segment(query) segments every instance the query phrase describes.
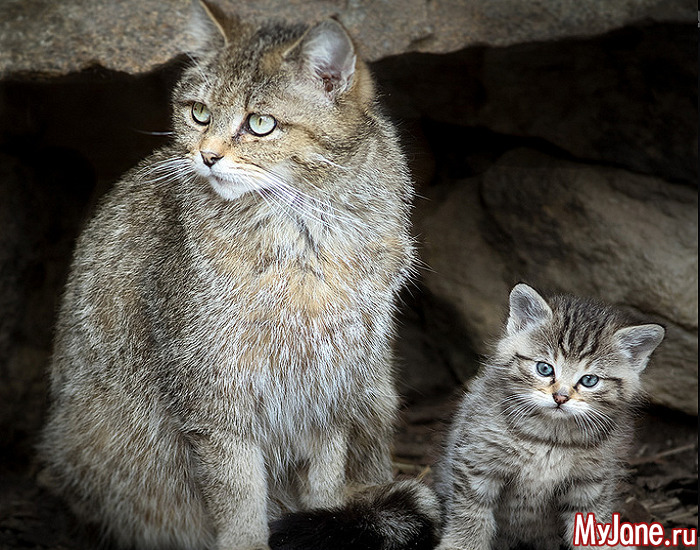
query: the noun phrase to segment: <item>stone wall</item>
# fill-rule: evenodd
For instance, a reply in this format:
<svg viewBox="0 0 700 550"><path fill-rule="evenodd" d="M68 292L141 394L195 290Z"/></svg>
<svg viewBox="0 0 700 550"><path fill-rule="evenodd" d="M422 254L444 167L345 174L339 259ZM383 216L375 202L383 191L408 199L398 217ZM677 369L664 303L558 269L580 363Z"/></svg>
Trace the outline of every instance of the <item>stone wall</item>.
<svg viewBox="0 0 700 550"><path fill-rule="evenodd" d="M651 402L697 415L697 41L689 2L677 0L567 0L527 3L514 0L449 2L445 0L399 2L325 2L222 3L228 10L236 6L244 22L271 15L296 20L335 15L347 25L372 63L387 108L400 125L418 187L415 223L425 269L406 295L399 350L403 357L402 390L409 396L439 392L447 396L476 370L478 357L501 328L509 286L522 279L543 290L575 292L618 304L667 325L668 337L655 356L646 379ZM188 0L124 2L9 0L0 15L0 419L0 441L29 445L45 406L45 368L50 349L52 324L75 237L91 208L117 177L166 139L158 134L168 130L168 91L184 59Z"/></svg>

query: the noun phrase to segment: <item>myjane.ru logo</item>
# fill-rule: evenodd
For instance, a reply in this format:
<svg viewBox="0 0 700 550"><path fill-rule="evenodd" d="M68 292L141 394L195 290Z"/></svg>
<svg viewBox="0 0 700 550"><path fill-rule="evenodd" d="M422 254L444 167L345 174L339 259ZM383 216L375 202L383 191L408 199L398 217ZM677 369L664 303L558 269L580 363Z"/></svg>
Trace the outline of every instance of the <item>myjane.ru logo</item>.
<svg viewBox="0 0 700 550"><path fill-rule="evenodd" d="M671 530L670 537L666 538L663 526L659 522L649 523L638 523L620 522L620 513L614 513L610 523L597 523L594 513L589 513L585 516L581 513L576 513L575 520L573 546L580 546L644 546L659 547L682 546L695 548L697 544L697 529L691 528L675 528Z"/></svg>

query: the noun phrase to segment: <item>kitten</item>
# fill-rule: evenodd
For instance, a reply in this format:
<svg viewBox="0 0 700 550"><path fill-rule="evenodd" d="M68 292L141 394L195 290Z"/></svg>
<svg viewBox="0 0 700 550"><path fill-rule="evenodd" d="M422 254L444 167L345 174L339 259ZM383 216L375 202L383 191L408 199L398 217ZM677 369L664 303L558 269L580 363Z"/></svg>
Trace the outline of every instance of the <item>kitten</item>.
<svg viewBox="0 0 700 550"><path fill-rule="evenodd" d="M575 513L594 512L598 522L610 522L619 480L623 473L622 460L631 437L633 409L641 393L640 376L651 354L664 337L664 328L655 324L635 324L613 309L569 296L559 296L546 300L530 287L519 283L510 293L510 312L505 331L484 371L472 382L456 416L439 472L436 488L444 504L445 527L440 550L507 550L521 544L539 550L558 550L561 546L572 548Z"/></svg>
<svg viewBox="0 0 700 550"><path fill-rule="evenodd" d="M310 27L267 26L256 31L234 27L209 10L197 25L210 33L173 93L174 140L116 183L79 239L57 325L50 375L52 404L39 451L46 465L43 478L83 521L97 523L120 547L183 549L267 549L268 523L285 511L342 505L350 486L376 484L391 480L390 444L397 401L392 375L392 346L396 295L411 273L414 253L408 227L412 187L394 128L378 109L372 79L344 28L332 19Z"/></svg>

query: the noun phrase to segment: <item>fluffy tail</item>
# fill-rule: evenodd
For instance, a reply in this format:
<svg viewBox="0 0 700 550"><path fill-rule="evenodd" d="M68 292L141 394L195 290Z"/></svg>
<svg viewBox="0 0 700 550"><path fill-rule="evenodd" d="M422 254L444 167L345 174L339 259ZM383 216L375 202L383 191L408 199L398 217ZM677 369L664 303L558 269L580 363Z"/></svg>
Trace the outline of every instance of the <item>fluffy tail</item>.
<svg viewBox="0 0 700 550"><path fill-rule="evenodd" d="M401 481L385 485L367 488L353 497L347 505L341 508L294 513L286 516L272 524L269 545L273 550L432 550L438 542L440 515L438 502L432 491L423 484L413 481Z"/></svg>

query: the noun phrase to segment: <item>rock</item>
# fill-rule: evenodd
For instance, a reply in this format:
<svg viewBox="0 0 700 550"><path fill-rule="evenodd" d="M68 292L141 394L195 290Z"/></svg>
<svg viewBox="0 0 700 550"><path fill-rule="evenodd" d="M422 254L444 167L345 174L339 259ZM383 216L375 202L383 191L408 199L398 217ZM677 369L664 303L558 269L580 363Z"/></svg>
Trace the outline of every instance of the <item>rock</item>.
<svg viewBox="0 0 700 550"><path fill-rule="evenodd" d="M696 184L698 140L697 111L697 30L689 25L655 25L642 28L628 28L590 39L569 39L556 43L521 44L505 48L473 48L447 55L410 54L381 61L374 65L375 72L397 117L401 119L429 119L443 124L474 128L486 128L495 133L524 141L538 139L537 149L546 145L575 157L628 168L674 181Z"/></svg>
<svg viewBox="0 0 700 550"><path fill-rule="evenodd" d="M311 21L335 15L351 30L367 60L413 51L440 53L475 45L502 45L596 34L642 21L674 21L693 22L690 0L554 0L526 3L519 0L469 0L462 2L451 0L409 0L400 3L386 2L327 0L312 3L299 0L269 0L262 2L235 2L231 0L213 0L216 4L250 22L273 18L291 21ZM186 30L191 8L191 0L122 0L118 2L87 0L4 0L0 23L0 76L13 74L52 76L76 72L97 65L116 71L135 73L147 72L170 61L191 46Z"/></svg>
<svg viewBox="0 0 700 550"><path fill-rule="evenodd" d="M435 193L431 202L422 205L418 228L425 237L423 258L432 270L424 273L424 284L439 300L452 303L459 310L465 332L481 354L487 351L485 343L497 336L506 313L508 289L517 281L525 281L542 290L560 291L592 297L633 310L667 326L667 338L655 353L644 379L652 402L693 414L698 412L697 281L697 192L693 189L617 169L562 161L528 150L510 151L482 176L469 179Z"/></svg>

